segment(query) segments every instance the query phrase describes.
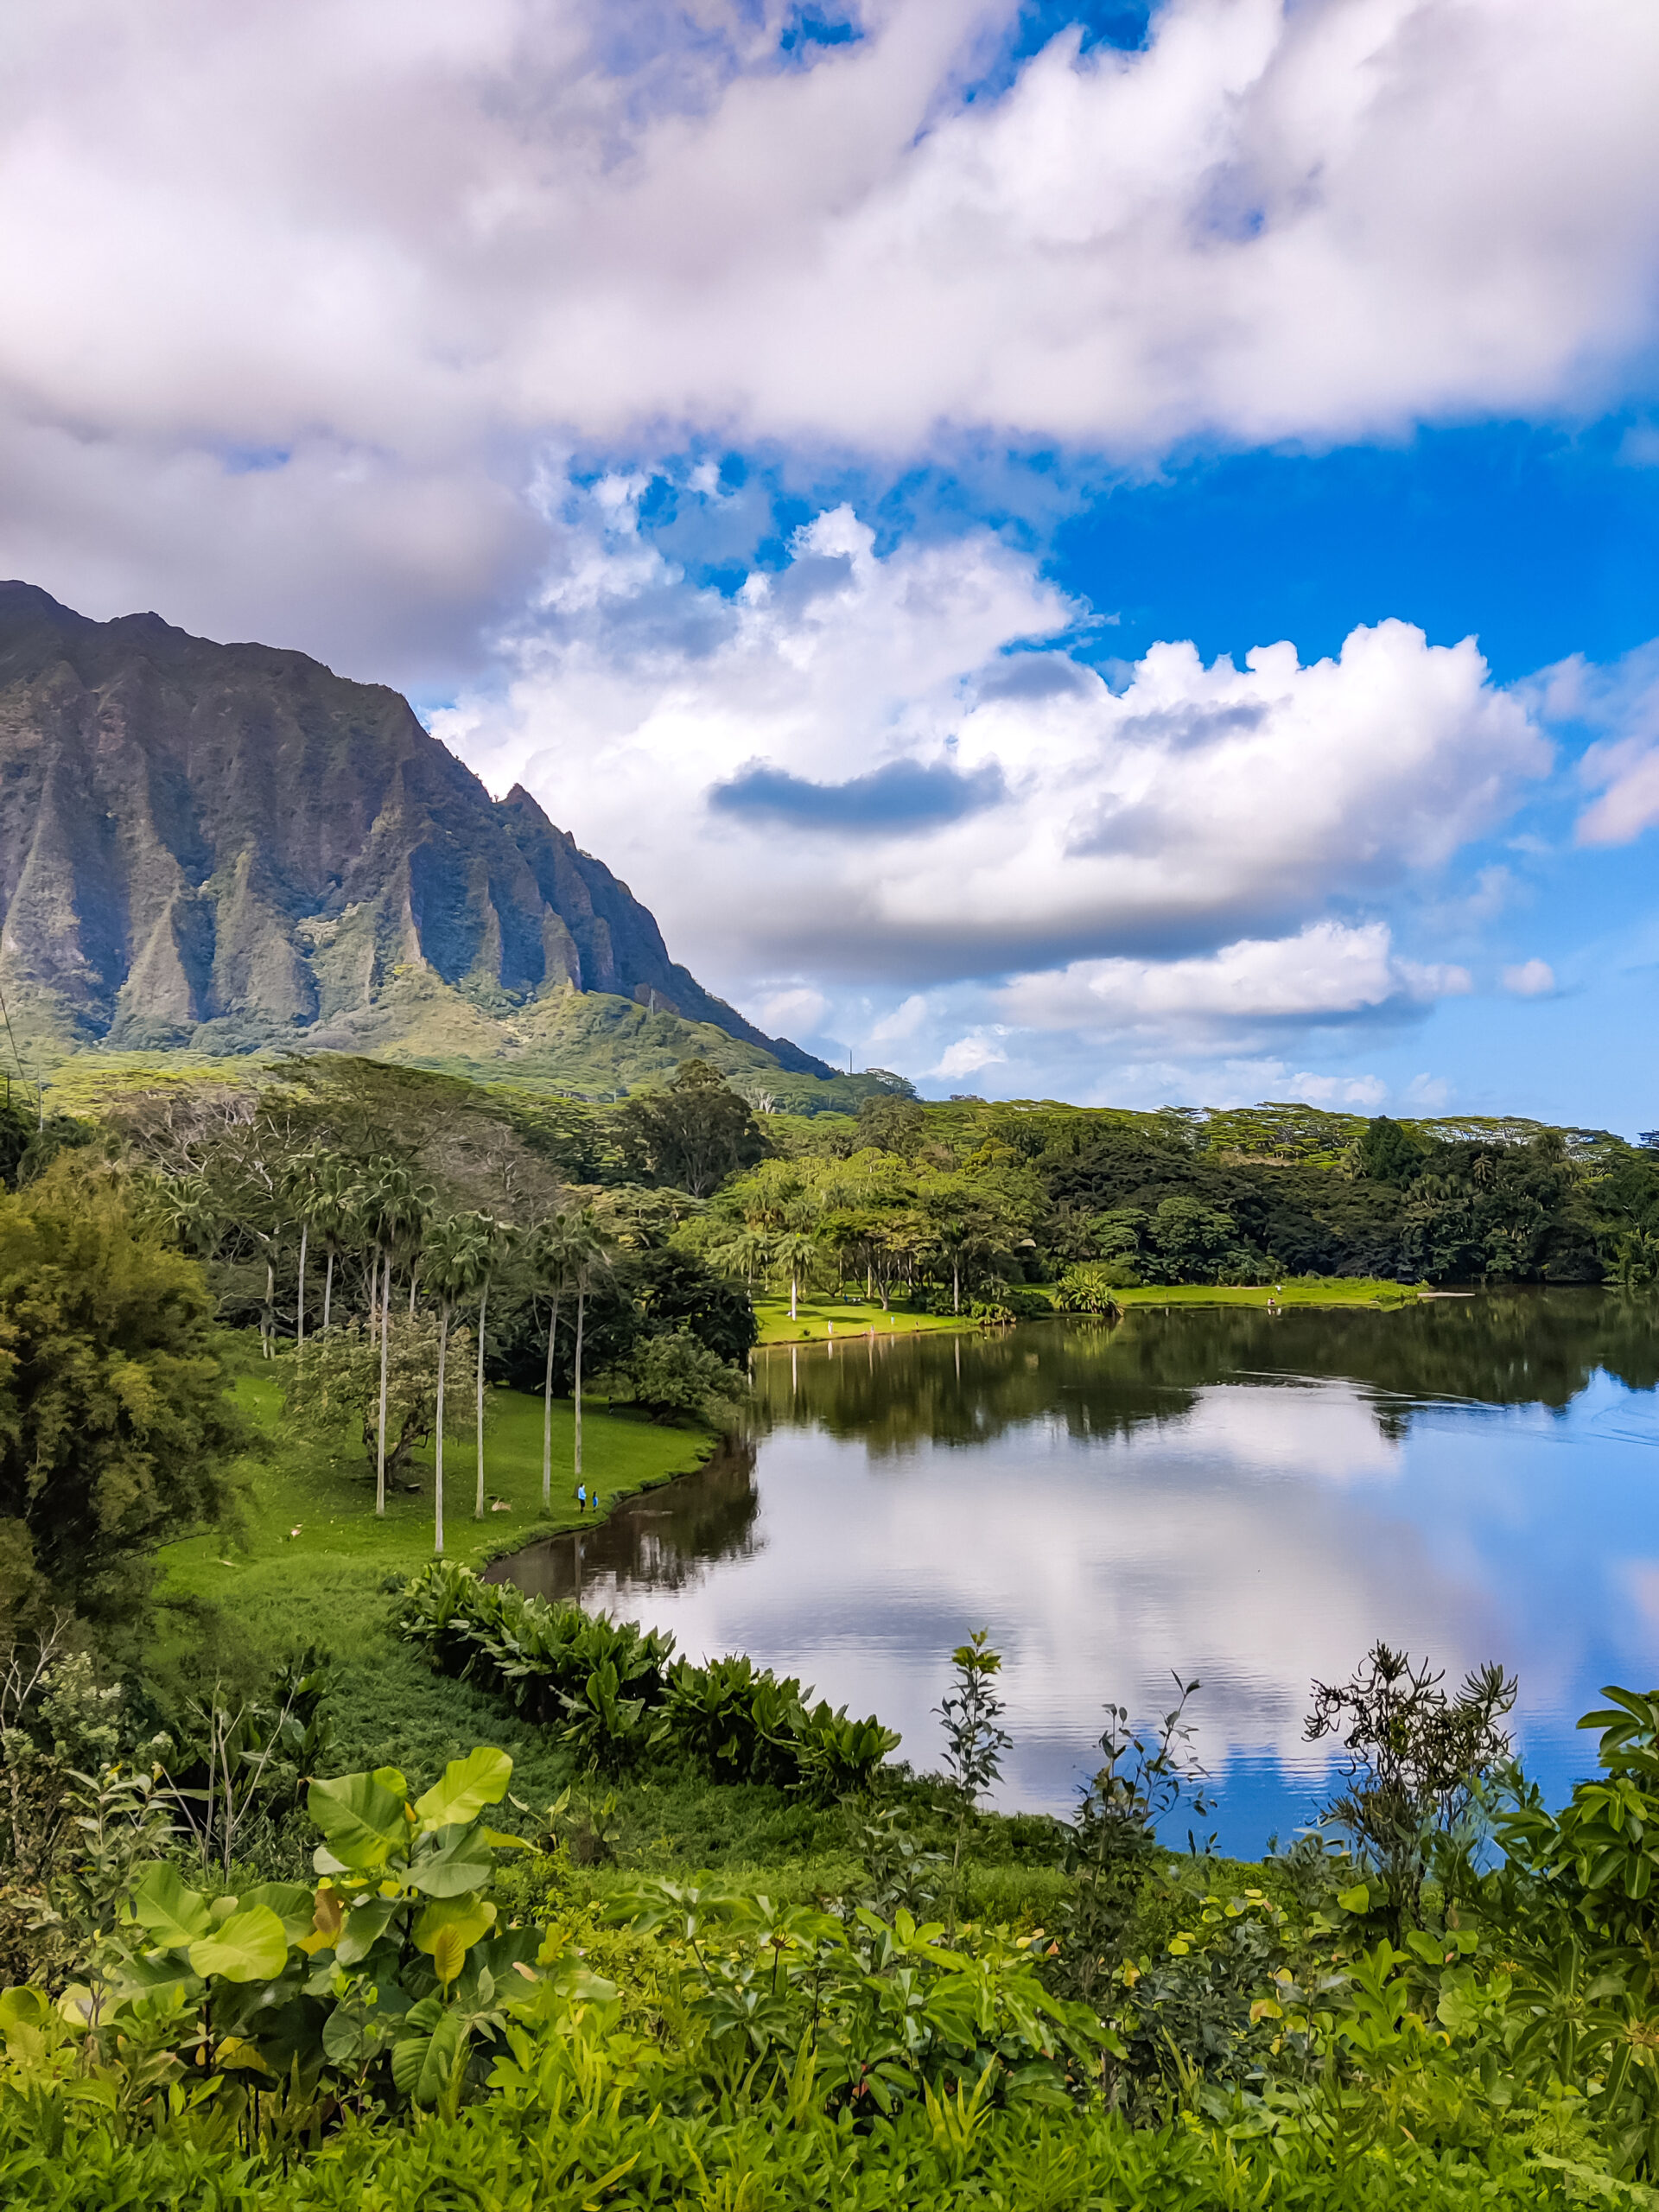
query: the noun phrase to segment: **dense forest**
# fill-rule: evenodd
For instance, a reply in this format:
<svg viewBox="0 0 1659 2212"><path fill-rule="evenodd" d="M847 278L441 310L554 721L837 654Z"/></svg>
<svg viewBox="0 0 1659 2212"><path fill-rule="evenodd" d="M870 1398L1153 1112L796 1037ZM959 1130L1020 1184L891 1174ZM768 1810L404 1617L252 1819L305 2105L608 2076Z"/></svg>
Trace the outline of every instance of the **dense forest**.
<svg viewBox="0 0 1659 2212"><path fill-rule="evenodd" d="M238 1083L184 1081L121 1090L71 1116L0 1108L0 1179L25 1182L64 1147L82 1147L147 1179L184 1243L209 1261L223 1316L282 1336L296 1325L302 1249L337 1251L343 1281L362 1287L372 1235L354 1231L340 1192L371 1166L405 1169L436 1213L487 1220L505 1232L486 1341L493 1372L528 1384L539 1354L533 1279L512 1234L571 1206L589 1216L613 1262L594 1289L590 1351L602 1363L623 1360L643 1327L691 1330L725 1361L741 1359L753 1338L748 1296L850 1286L887 1306L1040 1313L1049 1303L1021 1294L1056 1285L1106 1295L1113 1287L1367 1277L1407 1285L1615 1284L1639 1291L1659 1280L1659 1148L1594 1131L1511 1121L1405 1122L1286 1107L1138 1114L1045 1103L922 1103L893 1077L854 1115L759 1113L704 1060L685 1062L671 1083L609 1107L340 1056L293 1060Z"/></svg>

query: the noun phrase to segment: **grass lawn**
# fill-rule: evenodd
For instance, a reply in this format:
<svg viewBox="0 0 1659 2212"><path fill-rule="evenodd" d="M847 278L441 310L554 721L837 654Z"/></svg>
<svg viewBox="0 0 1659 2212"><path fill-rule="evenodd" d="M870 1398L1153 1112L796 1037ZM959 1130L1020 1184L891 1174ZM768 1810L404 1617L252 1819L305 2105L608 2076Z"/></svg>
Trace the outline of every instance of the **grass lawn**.
<svg viewBox="0 0 1659 2212"><path fill-rule="evenodd" d="M761 1344L823 1340L830 1334L832 1323L835 1336L866 1336L873 1326L879 1334L906 1334L978 1327L966 1316L922 1314L896 1308L884 1314L879 1302L845 1303L830 1297L803 1297L798 1300L797 1319L791 1319L788 1298L762 1294L753 1299Z"/></svg>
<svg viewBox="0 0 1659 2212"><path fill-rule="evenodd" d="M1416 1289L1386 1280L1333 1278L1306 1282L1287 1282L1279 1290L1271 1286L1150 1286L1116 1291L1112 1294L1125 1306L1201 1306L1224 1304L1266 1307L1271 1300L1280 1306L1384 1306L1415 1302Z"/></svg>
<svg viewBox="0 0 1659 2212"><path fill-rule="evenodd" d="M881 1335L979 1328L980 1323L967 1316L916 1314L899 1306L884 1314L878 1303L845 1304L830 1297L801 1298L796 1319L791 1319L787 1297L760 1295L753 1300L762 1344L824 1340L832 1327L835 1336L866 1336L872 1327ZM1415 1300L1414 1288L1383 1280L1333 1278L1287 1283L1279 1291L1269 1286L1147 1286L1113 1293L1122 1306L1236 1305L1265 1308L1271 1301L1287 1306L1390 1306ZM1052 1287L1034 1286L1052 1296Z"/></svg>
<svg viewBox="0 0 1659 2212"><path fill-rule="evenodd" d="M265 1678L283 1654L316 1642L337 1662L336 1721L346 1768L391 1763L429 1776L478 1742L499 1743L556 1788L564 1766L541 1731L523 1728L493 1700L434 1676L420 1656L390 1633L389 1613L397 1583L433 1555L430 1450L410 1470L421 1490L389 1494L385 1519L375 1517L373 1471L358 1449L335 1454L282 1436L280 1394L273 1376L238 1339L230 1355L238 1402L269 1440L268 1454L249 1463L239 1529L176 1543L161 1554L169 1610L161 1657L194 1645L197 1672L219 1670L238 1695ZM538 1399L499 1390L485 1438L486 1490L507 1506L474 1521L475 1452L470 1440L445 1443L446 1555L479 1566L537 1535L577 1524L571 1468L573 1416L568 1402L553 1407L553 1510L541 1509L542 1407ZM707 1434L611 1414L584 1404L584 1479L603 1504L696 1466L712 1446Z"/></svg>

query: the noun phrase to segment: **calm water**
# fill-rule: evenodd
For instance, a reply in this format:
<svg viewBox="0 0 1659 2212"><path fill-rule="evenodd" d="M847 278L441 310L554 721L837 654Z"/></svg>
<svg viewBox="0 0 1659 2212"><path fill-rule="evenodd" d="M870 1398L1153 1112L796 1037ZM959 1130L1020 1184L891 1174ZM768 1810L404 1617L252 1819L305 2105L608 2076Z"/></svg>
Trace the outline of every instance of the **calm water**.
<svg viewBox="0 0 1659 2212"><path fill-rule="evenodd" d="M1300 1737L1309 1680L1344 1676L1378 1636L1433 1656L1453 1675L1491 1656L1520 1673L1519 1736L1529 1766L1554 1793L1593 1761L1593 1742L1572 1726L1604 1683L1659 1681L1659 1335L1652 1312L1591 1292L1443 1300L1390 1313L1140 1309L1116 1325L1052 1321L986 1337L861 1338L756 1356L764 1421L753 1440L582 1540L582 1600L671 1629L694 1657L742 1649L904 1731L904 1755L933 1766L949 1648L982 1624L1005 1655L1010 1753L1001 1802L1061 1811L1071 1802L1107 1699L1161 1711L1172 1668L1203 1680L1192 1710L1222 1802L1214 1823L1229 1847L1255 1850L1308 1817L1326 1770ZM512 1572L525 1586L567 1596L575 1588L575 1543L569 1538L524 1555Z"/></svg>

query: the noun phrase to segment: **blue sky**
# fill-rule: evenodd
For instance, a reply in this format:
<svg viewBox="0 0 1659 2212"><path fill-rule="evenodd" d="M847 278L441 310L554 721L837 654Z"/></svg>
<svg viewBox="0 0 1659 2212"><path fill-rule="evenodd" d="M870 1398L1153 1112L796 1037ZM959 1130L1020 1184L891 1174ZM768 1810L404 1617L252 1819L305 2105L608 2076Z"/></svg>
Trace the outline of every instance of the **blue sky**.
<svg viewBox="0 0 1659 2212"><path fill-rule="evenodd" d="M1650 886L1659 817L1659 19L1643 0L1166 0L1159 9L992 0L501 0L389 11L382 0L264 0L236 12L165 0L143 40L88 49L76 7L32 22L0 149L19 219L0 250L19 315L0 334L0 564L99 616L148 606L206 635L264 637L397 686L498 791L519 779L658 912L676 954L753 1015L835 1057L900 1068L928 1090L1154 1104L1295 1096L1379 1110L1518 1111L1631 1130L1659 1123L1650 1060L1659 912Z"/></svg>

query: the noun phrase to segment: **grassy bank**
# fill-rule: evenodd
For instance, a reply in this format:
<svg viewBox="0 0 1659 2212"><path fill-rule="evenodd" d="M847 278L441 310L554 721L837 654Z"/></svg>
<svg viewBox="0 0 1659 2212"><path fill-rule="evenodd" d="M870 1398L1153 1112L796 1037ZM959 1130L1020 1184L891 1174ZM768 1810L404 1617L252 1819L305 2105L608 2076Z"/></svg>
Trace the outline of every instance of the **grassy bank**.
<svg viewBox="0 0 1659 2212"><path fill-rule="evenodd" d="M1113 1294L1124 1306L1149 1306L1233 1305L1267 1308L1270 1304L1283 1306L1389 1306L1414 1302L1419 1294L1414 1287L1383 1279L1328 1278L1287 1282L1281 1286L1145 1286Z"/></svg>
<svg viewBox="0 0 1659 2212"><path fill-rule="evenodd" d="M1271 1285L1151 1285L1113 1292L1122 1306L1153 1307L1204 1306L1386 1307L1414 1301L1419 1294L1414 1287L1382 1279L1325 1278L1287 1282L1279 1289ZM787 1298L761 1294L753 1300L761 1345L824 1340L829 1336L897 1335L979 1328L982 1323L967 1315L916 1313L899 1303L885 1313L877 1301L849 1303L830 1297L802 1298L792 1319ZM1052 1298L1053 1287L1029 1286Z"/></svg>
<svg viewBox="0 0 1659 2212"><path fill-rule="evenodd" d="M798 1300L797 1316L791 1318L788 1297L755 1296L753 1305L762 1344L823 1340L832 1332L836 1336L867 1336L873 1328L880 1334L909 1334L978 1326L966 1317L918 1313L896 1306L884 1313L879 1301L849 1303L830 1297L803 1297Z"/></svg>
<svg viewBox="0 0 1659 2212"><path fill-rule="evenodd" d="M169 1624L162 1657L190 1646L196 1674L219 1673L237 1694L246 1694L285 1654L315 1642L336 1661L335 1716L346 1767L394 1764L431 1773L478 1741L497 1742L511 1751L529 1781L554 1791L569 1775L543 1731L520 1727L497 1701L432 1675L422 1659L390 1633L391 1598L399 1580L433 1555L431 1451L418 1455L409 1474L418 1489L391 1491L384 1519L375 1516L373 1470L359 1450L333 1452L283 1436L277 1381L238 1339L231 1354L237 1399L262 1437L264 1451L247 1463L238 1527L170 1547L162 1556ZM571 1466L574 1418L569 1402L554 1404L552 1509L541 1507L542 1407L539 1400L501 1390L493 1394L485 1447L486 1493L504 1508L473 1518L477 1458L472 1440L450 1440L445 1446L446 1555L480 1566L537 1535L578 1525ZM671 1427L584 1407L584 1479L601 1506L696 1466L712 1446L706 1433Z"/></svg>

